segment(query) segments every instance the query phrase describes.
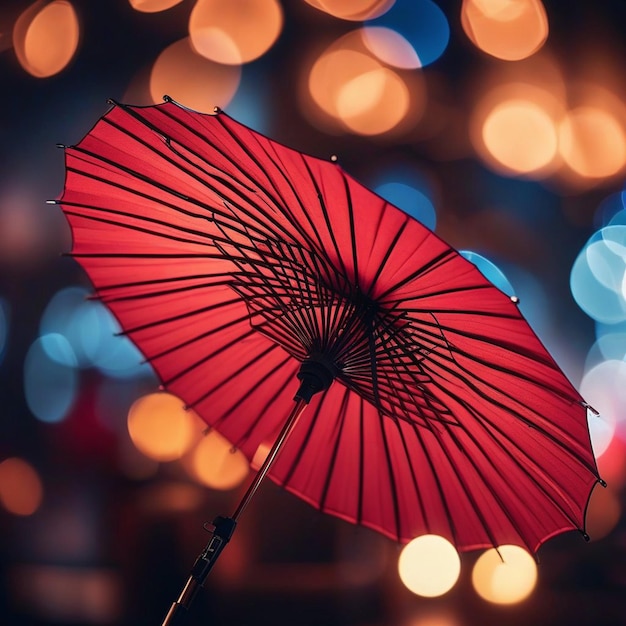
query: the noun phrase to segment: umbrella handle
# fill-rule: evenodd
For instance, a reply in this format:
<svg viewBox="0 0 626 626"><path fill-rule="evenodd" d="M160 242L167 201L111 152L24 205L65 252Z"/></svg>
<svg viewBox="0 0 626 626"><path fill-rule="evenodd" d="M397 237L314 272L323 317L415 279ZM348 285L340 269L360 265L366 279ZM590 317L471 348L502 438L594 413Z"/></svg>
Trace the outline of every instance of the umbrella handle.
<svg viewBox="0 0 626 626"><path fill-rule="evenodd" d="M236 527L235 519L219 516L213 522L212 537L197 558L194 564L189 577L177 600L172 604L161 626L177 626L183 623L191 604L201 587L220 554L230 539Z"/></svg>
<svg viewBox="0 0 626 626"><path fill-rule="evenodd" d="M177 600L172 604L161 626L181 626L184 621L193 600L204 583L210 571L234 532L238 519L255 494L267 474L277 455L313 395L328 388L332 382L334 377L326 365L316 360L306 360L301 366L298 375L300 386L294 398L294 405L278 436L252 482L243 496L232 517L217 517L213 522L212 537L197 558L187 581Z"/></svg>

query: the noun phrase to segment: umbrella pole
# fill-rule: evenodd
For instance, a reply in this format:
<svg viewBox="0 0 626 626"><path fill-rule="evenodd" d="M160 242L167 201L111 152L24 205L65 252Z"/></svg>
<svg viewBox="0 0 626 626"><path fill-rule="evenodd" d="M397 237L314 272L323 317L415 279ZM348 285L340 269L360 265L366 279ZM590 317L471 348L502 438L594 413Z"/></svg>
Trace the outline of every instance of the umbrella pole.
<svg viewBox="0 0 626 626"><path fill-rule="evenodd" d="M183 623L193 601L215 563L232 536L239 518L255 494L269 470L282 446L314 394L328 388L333 379L332 375L322 363L304 361L298 374L301 384L294 398L295 403L287 419L264 461L231 517L219 516L212 521L212 537L197 558L193 566L189 577L178 598L171 606L161 626L178 626Z"/></svg>

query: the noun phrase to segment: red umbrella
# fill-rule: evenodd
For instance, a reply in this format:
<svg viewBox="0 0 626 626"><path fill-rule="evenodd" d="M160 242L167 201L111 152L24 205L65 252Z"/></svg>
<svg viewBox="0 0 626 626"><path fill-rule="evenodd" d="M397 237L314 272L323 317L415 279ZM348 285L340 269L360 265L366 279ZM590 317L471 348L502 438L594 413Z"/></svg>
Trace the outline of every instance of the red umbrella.
<svg viewBox="0 0 626 626"><path fill-rule="evenodd" d="M431 231L354 180L335 163L307 156L260 135L219 111L212 115L191 111L169 100L152 107L113 106L78 145L66 148L66 183L60 202L73 231L73 254L92 280L96 295L106 304L158 374L164 388L176 395L252 460L260 445L276 444L233 517L216 519L216 533L198 560L186 589L173 608L186 607L233 530L236 521L264 474L322 511L374 529L402 543L427 532L447 537L460 551L516 543L534 552L547 538L575 528L584 533L584 514L591 491L599 479L588 432L586 404L519 313L516 300L499 291L470 263Z"/></svg>

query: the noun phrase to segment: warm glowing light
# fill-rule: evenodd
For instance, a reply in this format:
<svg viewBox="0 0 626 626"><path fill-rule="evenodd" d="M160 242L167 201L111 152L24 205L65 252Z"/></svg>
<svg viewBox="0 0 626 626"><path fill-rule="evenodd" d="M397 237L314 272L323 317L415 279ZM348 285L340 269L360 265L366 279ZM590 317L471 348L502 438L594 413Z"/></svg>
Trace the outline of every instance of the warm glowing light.
<svg viewBox="0 0 626 626"><path fill-rule="evenodd" d="M408 111L410 100L410 96L407 87L400 77L388 68L381 68L362 74L343 85L337 95L336 107L340 118L348 128L359 134L366 135L378 135L390 130L399 124Z"/></svg>
<svg viewBox="0 0 626 626"><path fill-rule="evenodd" d="M42 502L43 494L43 487L37 471L27 462L17 457L12 457L0 462L0 502L6 510L15 515L25 516L31 515L36 512Z"/></svg>
<svg viewBox="0 0 626 626"><path fill-rule="evenodd" d="M587 509L586 520L586 530L592 541L599 540L610 534L617 525L620 519L622 510L619 498L611 488L604 488L597 485L593 492Z"/></svg>
<svg viewBox="0 0 626 626"><path fill-rule="evenodd" d="M373 19L382 15L390 9L396 0L351 0L347 3L346 0L306 0L306 2L317 9L335 17L342 19L354 21L361 21Z"/></svg>
<svg viewBox="0 0 626 626"><path fill-rule="evenodd" d="M513 545L503 545L496 550L495 548L488 550L479 557L472 571L472 583L477 593L487 601L497 604L513 604L521 602L528 597L536 586L537 578L537 566L532 556L521 547Z"/></svg>
<svg viewBox="0 0 626 626"><path fill-rule="evenodd" d="M262 442L258 447L254 455L250 464L252 469L256 471L260 469L270 453L272 444L269 442Z"/></svg>
<svg viewBox="0 0 626 626"><path fill-rule="evenodd" d="M475 46L494 57L510 61L516 61L529 57L540 49L548 38L549 28L546 12L541 0L464 0L461 11L461 23L466 34Z"/></svg>
<svg viewBox="0 0 626 626"><path fill-rule="evenodd" d="M615 175L626 165L626 132L622 124L609 112L590 106L581 106L570 111L561 124L559 130L559 146L561 154L564 160L572 170L583 177L594 178L603 178Z"/></svg>
<svg viewBox="0 0 626 626"><path fill-rule="evenodd" d="M232 444L216 431L210 430L193 451L192 462L194 472L197 479L210 488L221 490L227 490L236 487L243 482L249 472L250 465L246 457L240 450L233 448Z"/></svg>
<svg viewBox="0 0 626 626"><path fill-rule="evenodd" d="M305 88L301 92L303 108L312 120L332 129L337 128L364 135L377 135L401 128L411 121L417 121L422 114L425 106L425 92L420 76L401 75L383 64L366 45L363 33L365 29L359 29L340 38L329 47L312 63Z"/></svg>
<svg viewBox="0 0 626 626"><path fill-rule="evenodd" d="M182 0L129 0L131 6L137 11L149 13L158 12L166 10L182 2Z"/></svg>
<svg viewBox="0 0 626 626"><path fill-rule="evenodd" d="M460 572L460 559L458 553L452 544L444 538L437 535L424 535L414 539L403 548L398 561L398 569L400 577L403 583L409 590L418 595L428 597L436 597L444 594L452 588L458 579Z"/></svg>
<svg viewBox="0 0 626 626"><path fill-rule="evenodd" d="M417 612L416 610L417 616L405 622L402 622L403 626L461 626L461 622L457 618L453 612L449 610L439 609L432 609L426 612L422 606Z"/></svg>
<svg viewBox="0 0 626 626"><path fill-rule="evenodd" d="M529 173L542 169L551 163L557 152L557 136L554 124L549 115L537 104L519 99L504 102L495 108L485 121L482 133L484 144L493 156L504 166L514 172Z"/></svg>
<svg viewBox="0 0 626 626"><path fill-rule="evenodd" d="M194 413L185 409L183 403L179 398L167 393L154 393L142 397L133 403L129 411L127 423L129 434L136 447L144 454L150 458L160 461L170 461L180 458L192 445L196 433Z"/></svg>
<svg viewBox="0 0 626 626"><path fill-rule="evenodd" d="M365 45L375 56L383 62L394 67L405 69L415 69L421 66L420 60L413 46L401 35L392 29L384 27L365 27L360 31Z"/></svg>
<svg viewBox="0 0 626 626"><path fill-rule="evenodd" d="M16 55L23 68L35 77L42 78L57 74L65 68L74 56L79 42L80 27L77 15L71 3L66 0L55 0L51 3L40 0L29 7L17 20L14 27L13 38Z"/></svg>
<svg viewBox="0 0 626 626"><path fill-rule="evenodd" d="M211 112L215 106L225 107L235 94L240 82L241 70L238 66L215 63L195 53L191 47L188 37L171 45L162 52L153 65L150 78L150 93L154 102L161 102L165 93L187 107L204 112Z"/></svg>
<svg viewBox="0 0 626 626"><path fill-rule="evenodd" d="M327 113L335 117L339 117L337 106L338 94L345 85L363 75L383 68L380 63L372 57L364 53L348 49L327 50L314 64L309 75L308 87L314 102Z"/></svg>
<svg viewBox="0 0 626 626"><path fill-rule="evenodd" d="M230 0L226 3L222 0L198 0L192 10L189 21L189 33L192 44L197 53L213 61L226 64L239 64L251 61L263 55L274 43L282 30L283 16L281 5L277 0Z"/></svg>
<svg viewBox="0 0 626 626"><path fill-rule="evenodd" d="M548 90L526 82L513 82L503 84L486 92L473 110L470 121L470 138L475 149L482 160L494 170L507 175L515 174L537 179L553 174L560 163L558 148L558 134L557 125L564 112L564 105Z"/></svg>

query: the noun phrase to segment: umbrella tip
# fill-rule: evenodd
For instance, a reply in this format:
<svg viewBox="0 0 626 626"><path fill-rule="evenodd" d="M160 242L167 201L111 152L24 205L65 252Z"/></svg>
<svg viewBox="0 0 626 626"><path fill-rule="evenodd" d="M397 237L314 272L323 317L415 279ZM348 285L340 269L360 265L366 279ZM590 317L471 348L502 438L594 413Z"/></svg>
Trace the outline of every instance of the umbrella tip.
<svg viewBox="0 0 626 626"><path fill-rule="evenodd" d="M218 114L222 113L222 109L218 106L214 106L213 111L213 113L217 115Z"/></svg>
<svg viewBox="0 0 626 626"><path fill-rule="evenodd" d="M338 156L336 154L332 154L330 158L331 162L336 163L338 162Z"/></svg>
<svg viewBox="0 0 626 626"><path fill-rule="evenodd" d="M510 299L512 303L516 304L516 305L520 303L520 301L519 297L514 295L515 296L510 296Z"/></svg>

